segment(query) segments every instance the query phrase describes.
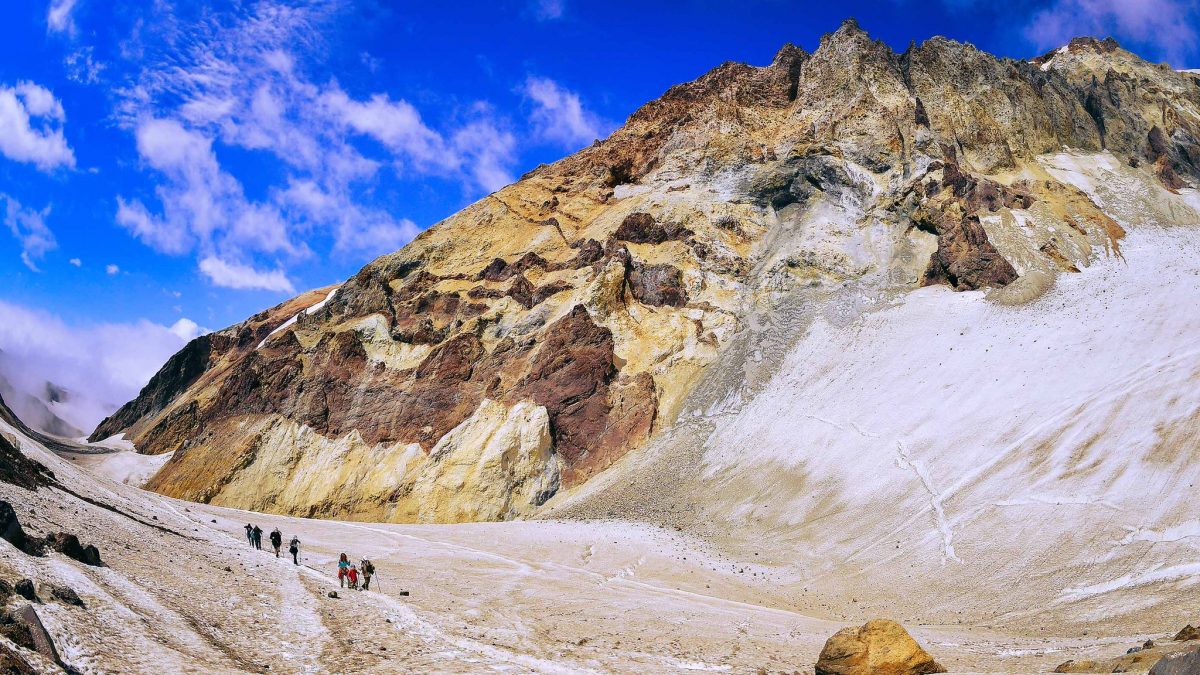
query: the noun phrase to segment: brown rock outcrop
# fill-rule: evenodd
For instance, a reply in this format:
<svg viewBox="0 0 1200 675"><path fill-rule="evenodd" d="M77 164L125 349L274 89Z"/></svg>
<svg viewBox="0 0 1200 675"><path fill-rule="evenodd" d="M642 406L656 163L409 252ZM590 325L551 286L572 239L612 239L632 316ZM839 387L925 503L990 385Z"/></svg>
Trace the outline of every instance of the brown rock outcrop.
<svg viewBox="0 0 1200 675"><path fill-rule="evenodd" d="M1010 263L1004 259L991 243L977 215L970 214L957 221L940 218L933 227L938 237L938 248L931 258L922 280L922 285L948 284L959 290L969 290L992 286L1004 286L1017 279L1017 273Z"/></svg>
<svg viewBox="0 0 1200 675"><path fill-rule="evenodd" d="M922 675L947 672L898 623L888 620L872 620L860 627L849 627L836 632L824 645L815 669L816 675Z"/></svg>
<svg viewBox="0 0 1200 675"><path fill-rule="evenodd" d="M614 239L641 244L661 244L667 241L686 239L692 232L676 223L661 223L655 220L653 216L647 213L635 213L626 217L613 235Z"/></svg>
<svg viewBox="0 0 1200 675"><path fill-rule="evenodd" d="M650 265L635 263L631 267L628 277L629 287L632 294L638 301L651 306L664 306L681 307L687 304L687 290L683 287L681 270L668 264L658 264Z"/></svg>
<svg viewBox="0 0 1200 675"><path fill-rule="evenodd" d="M1174 636L1173 640L1178 641L1185 641L1200 640L1200 629L1190 624L1188 624Z"/></svg>

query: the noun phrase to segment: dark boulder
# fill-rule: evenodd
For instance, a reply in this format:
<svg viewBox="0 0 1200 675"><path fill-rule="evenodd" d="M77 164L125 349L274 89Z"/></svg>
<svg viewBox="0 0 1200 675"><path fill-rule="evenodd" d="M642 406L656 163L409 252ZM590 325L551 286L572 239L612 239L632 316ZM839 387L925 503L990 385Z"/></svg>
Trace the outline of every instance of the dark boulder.
<svg viewBox="0 0 1200 675"><path fill-rule="evenodd" d="M692 231L675 223L659 223L649 213L633 213L626 217L612 237L618 240L641 244L659 244L673 240L682 240L692 235Z"/></svg>
<svg viewBox="0 0 1200 675"><path fill-rule="evenodd" d="M60 532L47 537L47 544L54 550L82 563L92 566L103 566L98 549L92 545L82 545L77 536L73 534Z"/></svg>
<svg viewBox="0 0 1200 675"><path fill-rule="evenodd" d="M26 535L12 506L7 501L0 501L0 537L7 541L19 550L29 555L39 556L43 554L43 546L40 540Z"/></svg>
<svg viewBox="0 0 1200 675"><path fill-rule="evenodd" d="M34 585L31 579L20 579L15 585L14 590L16 594L30 601L36 601L37 597Z"/></svg>
<svg viewBox="0 0 1200 675"><path fill-rule="evenodd" d="M28 458L16 445L14 441L0 433L0 482L6 483L30 490L35 490L40 487L49 485L54 482L54 474L41 464ZM4 402L0 398L0 411L8 412Z"/></svg>
<svg viewBox="0 0 1200 675"><path fill-rule="evenodd" d="M682 283L682 272L673 266L665 264L646 265L634 263L628 277L630 291L638 301L651 306L666 306L681 307L687 303L688 295Z"/></svg>

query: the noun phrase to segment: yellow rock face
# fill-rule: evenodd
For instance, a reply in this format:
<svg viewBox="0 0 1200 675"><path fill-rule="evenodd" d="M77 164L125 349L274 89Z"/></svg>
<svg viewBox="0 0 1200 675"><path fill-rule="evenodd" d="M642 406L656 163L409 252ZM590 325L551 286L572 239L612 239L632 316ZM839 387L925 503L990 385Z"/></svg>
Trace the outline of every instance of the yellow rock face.
<svg viewBox="0 0 1200 675"><path fill-rule="evenodd" d="M232 480L203 496L204 501L223 506L321 516L336 508L339 514L363 520L441 523L512 519L530 513L559 488L561 462L553 452L546 409L525 401L510 407L485 399L472 415L440 440L428 454L418 444L398 445L366 444L356 432L332 441L309 428L278 418L262 422L242 422L232 433L251 437L251 446L239 455L250 459L233 474ZM186 476L164 476L179 485L190 485ZM354 503L353 512L341 510L345 503Z"/></svg>
<svg viewBox="0 0 1200 675"><path fill-rule="evenodd" d="M817 675L922 675L947 672L896 622L888 620L873 620L860 627L847 627L829 638L821 652L816 668Z"/></svg>

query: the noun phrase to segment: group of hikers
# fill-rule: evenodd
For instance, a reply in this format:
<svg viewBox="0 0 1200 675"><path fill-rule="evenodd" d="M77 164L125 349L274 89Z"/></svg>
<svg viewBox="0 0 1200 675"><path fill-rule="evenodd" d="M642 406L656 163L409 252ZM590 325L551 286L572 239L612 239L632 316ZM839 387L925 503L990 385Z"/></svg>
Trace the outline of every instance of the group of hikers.
<svg viewBox="0 0 1200 675"><path fill-rule="evenodd" d="M338 564L338 577L340 586L349 588L353 590L360 590L367 591L375 571L373 563L367 559L363 558L358 566L350 563L347 554L341 553ZM361 587L359 583L360 575L362 579Z"/></svg>
<svg viewBox="0 0 1200 675"><path fill-rule="evenodd" d="M248 524L245 527L246 534L249 544L254 548L258 550L262 550L262 535L263 531L259 526ZM269 538L274 550L276 558L280 557L280 553L283 540L283 534L277 527L270 533ZM288 551L292 555L294 564L299 565L300 540L295 534L290 541Z"/></svg>
<svg viewBox="0 0 1200 675"><path fill-rule="evenodd" d="M337 575L340 587L348 587L353 590L369 590L370 582L375 573L375 568L371 561L364 558L357 566L349 562L347 554L341 553L337 569ZM262 536L263 530L257 525L247 524L245 528L247 539L251 547L257 550L262 550ZM279 558L283 540L283 533L276 527L269 535L269 539L274 549L275 557ZM299 565L299 552L301 543L297 535L293 535L290 541L288 551L292 555L294 564Z"/></svg>

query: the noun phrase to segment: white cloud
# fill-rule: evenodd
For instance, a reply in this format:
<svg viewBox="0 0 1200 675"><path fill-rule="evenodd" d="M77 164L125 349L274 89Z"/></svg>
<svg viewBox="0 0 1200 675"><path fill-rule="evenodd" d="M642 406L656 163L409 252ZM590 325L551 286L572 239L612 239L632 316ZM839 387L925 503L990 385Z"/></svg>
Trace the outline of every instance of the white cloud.
<svg viewBox="0 0 1200 675"><path fill-rule="evenodd" d="M1035 13L1030 19L1024 30L1026 36L1038 49L1047 49L1062 45L1074 37L1085 35L1103 37L1111 34L1118 38L1154 48L1163 56L1176 63L1196 53L1198 44L1196 28L1197 4L1194 0L1054 0L1049 6Z"/></svg>
<svg viewBox="0 0 1200 675"><path fill-rule="evenodd" d="M14 87L0 86L0 153L12 160L34 164L43 171L50 171L60 167L75 167L75 158L63 135L62 124L66 118L61 104L48 89L29 82L20 82Z"/></svg>
<svg viewBox="0 0 1200 675"><path fill-rule="evenodd" d="M78 258L71 258L68 263L78 268L82 266L82 261Z"/></svg>
<svg viewBox="0 0 1200 675"><path fill-rule="evenodd" d="M456 151L464 157L464 161L476 183L489 191L494 191L514 181L510 168L515 161L516 147L516 139L512 134L501 129L488 117L481 117L459 129L452 138L452 144Z"/></svg>
<svg viewBox="0 0 1200 675"><path fill-rule="evenodd" d="M247 265L229 262L213 257L206 257L199 262L199 269L214 285L235 289L254 289L295 293L295 289L283 270L277 270L264 272Z"/></svg>
<svg viewBox="0 0 1200 675"><path fill-rule="evenodd" d="M36 396L43 394L47 382L66 388L71 394L64 402L50 404L51 409L64 420L88 432L105 417L126 401L132 399L169 356L182 347L192 322L183 320L170 327L143 320L131 323L110 323L71 325L48 313L0 301L0 373L18 390Z"/></svg>
<svg viewBox="0 0 1200 675"><path fill-rule="evenodd" d="M141 202L136 200L129 202L118 196L118 208L115 221L145 243L160 252L178 254L185 253L190 249L192 240L188 227L165 222L152 216Z"/></svg>
<svg viewBox="0 0 1200 675"><path fill-rule="evenodd" d="M397 155L409 158L421 167L440 167L447 170L457 168L458 160L446 145L442 137L425 125L415 107L403 100L393 101L386 95L378 94L363 102L352 100L341 89L334 87L322 96L322 103L328 107L333 116L358 133L370 136L385 145Z"/></svg>
<svg viewBox="0 0 1200 675"><path fill-rule="evenodd" d="M17 200L0 192L0 202L4 202L4 221L15 238L20 242L22 250L21 261L32 271L39 272L35 261L41 260L47 252L57 248L57 241L45 221L50 212L50 205L39 211L23 207Z"/></svg>
<svg viewBox="0 0 1200 675"><path fill-rule="evenodd" d="M532 4L532 8L535 18L541 21L556 20L562 18L565 12L565 0L533 0Z"/></svg>
<svg viewBox="0 0 1200 675"><path fill-rule="evenodd" d="M190 319L184 317L177 320L168 330L185 342L187 342L203 334L210 332L206 329L202 328L195 322Z"/></svg>
<svg viewBox="0 0 1200 675"><path fill-rule="evenodd" d="M493 191L513 181L511 168L516 162L516 142L511 133L503 130L487 104L476 104L470 108L468 119L447 137L427 126L418 110L410 103L378 94L365 101L353 100L339 88L333 86L321 96L321 101L334 118L353 131L371 138L386 146L401 165L418 172L439 175L462 175L484 190Z"/></svg>
<svg viewBox="0 0 1200 675"><path fill-rule="evenodd" d="M118 274L120 270L119 266L115 264L109 264L105 266L106 274L110 276L114 276Z"/></svg>
<svg viewBox="0 0 1200 675"><path fill-rule="evenodd" d="M78 0L51 0L47 14L47 23L48 31L53 32L62 32L75 33L75 28L73 13L77 4Z"/></svg>
<svg viewBox="0 0 1200 675"><path fill-rule="evenodd" d="M583 107L579 95L564 88L552 79L529 76L520 90L533 105L530 120L536 135L540 138L573 149L589 143L608 134L614 126Z"/></svg>

